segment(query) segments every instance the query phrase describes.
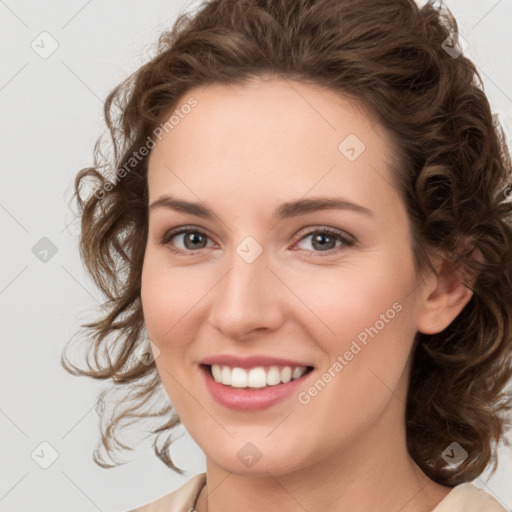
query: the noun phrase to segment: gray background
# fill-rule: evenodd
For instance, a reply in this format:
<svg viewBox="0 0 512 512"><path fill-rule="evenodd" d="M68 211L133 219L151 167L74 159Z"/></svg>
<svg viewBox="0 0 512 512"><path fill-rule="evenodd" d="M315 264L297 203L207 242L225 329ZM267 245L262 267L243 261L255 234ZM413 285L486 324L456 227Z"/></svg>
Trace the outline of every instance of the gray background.
<svg viewBox="0 0 512 512"><path fill-rule="evenodd" d="M125 511L164 495L205 469L204 455L185 432L172 449L177 464L188 471L183 478L171 472L155 457L149 443L142 443L128 456L129 463L113 469L101 469L91 459L98 436L98 417L94 409L96 395L103 385L89 379L71 377L60 365L60 355L65 344L96 307L101 297L84 273L77 249L78 223L68 206L75 172L91 163L93 143L103 130L102 102L112 87L152 56L159 32L171 26L178 12L196 6L199 2L162 0L134 1L65 0L47 2L0 0L0 36L2 40L2 64L0 69L1 157L0 219L2 231L0 285L2 344L0 402L0 511ZM460 32L469 45L466 52L478 66L493 108L511 137L512 131L512 0L448 0L446 4L458 19ZM499 470L488 482L485 475L474 482L512 509L512 477L512 450L502 446ZM40 443L49 443L59 457L45 470L39 465L51 462L52 449ZM36 254L49 246L50 250L44 263ZM49 57L52 44L59 46Z"/></svg>

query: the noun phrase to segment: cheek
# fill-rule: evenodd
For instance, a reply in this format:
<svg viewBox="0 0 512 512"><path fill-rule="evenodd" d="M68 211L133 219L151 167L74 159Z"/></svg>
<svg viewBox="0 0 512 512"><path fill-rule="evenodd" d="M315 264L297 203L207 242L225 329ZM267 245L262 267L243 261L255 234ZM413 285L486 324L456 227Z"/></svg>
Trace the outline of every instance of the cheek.
<svg viewBox="0 0 512 512"><path fill-rule="evenodd" d="M389 398L389 388L395 389L405 368L415 334L413 301L415 281L412 263L402 262L400 274L396 270L396 259L391 255L359 268L344 268L297 279L292 283L297 294L309 308L301 320L305 328L327 357L321 372L329 372L322 380L335 383L325 395L325 399L340 403L340 394L347 390L360 390L341 399L348 411L360 407L361 393L375 400L375 408Z"/></svg>
<svg viewBox="0 0 512 512"><path fill-rule="evenodd" d="M184 336L175 336L187 324L186 319L205 292L205 286L201 286L200 276L182 268L170 268L165 261L165 255L156 254L148 251L144 263L141 282L141 298L145 323L150 339L156 343L162 351L168 350L171 340L174 348Z"/></svg>
<svg viewBox="0 0 512 512"><path fill-rule="evenodd" d="M315 278L315 286L304 280L302 284L303 288L297 292L316 314L308 313L307 328L311 336L326 355L325 362L319 370L318 379L299 391L299 411L307 416L313 431L323 430L326 438L350 437L375 422L395 396L398 403L405 403L406 398L402 381L414 335L411 299L407 299L411 284L410 275L405 267L400 281L386 270L387 266L379 267L375 265L371 273L361 274L340 272L337 280L331 272L331 280ZM320 284L324 292L308 293L311 289L318 290ZM311 443L316 441L312 434Z"/></svg>
<svg viewBox="0 0 512 512"><path fill-rule="evenodd" d="M159 355L155 360L156 367L169 398L174 407L186 416L191 402L180 383L191 377L187 373L190 369L182 363L186 360L187 348L194 335L192 331L186 332L198 323L188 321L198 310L197 305L204 293L199 286L201 281L182 268L169 268L164 255L154 253L150 250L146 253L141 280L141 299L145 325L150 339L159 349Z"/></svg>
<svg viewBox="0 0 512 512"><path fill-rule="evenodd" d="M344 266L337 269L330 268L307 275L295 275L289 274L285 278L290 287L302 301L306 307L305 312L309 328L316 339L349 340L361 334L360 338L364 339L365 330L376 324L379 331L389 330L392 324L398 325L402 319L407 298L414 286L414 277L408 265L402 266L402 271L398 277L391 258L383 258L378 261Z"/></svg>

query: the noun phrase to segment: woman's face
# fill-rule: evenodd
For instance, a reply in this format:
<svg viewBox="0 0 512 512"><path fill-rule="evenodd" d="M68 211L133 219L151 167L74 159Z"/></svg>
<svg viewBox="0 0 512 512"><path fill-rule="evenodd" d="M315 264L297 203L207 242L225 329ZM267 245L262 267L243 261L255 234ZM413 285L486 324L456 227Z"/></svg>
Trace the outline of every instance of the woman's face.
<svg viewBox="0 0 512 512"><path fill-rule="evenodd" d="M394 185L390 168L391 146L382 127L345 97L316 86L293 82L256 80L245 86L214 85L189 91L177 107L192 97L197 101L156 144L150 156L148 174L149 198L150 207L149 232L142 276L142 302L148 335L159 350L156 364L167 393L186 428L205 453L209 463L239 474L282 474L352 453L391 449L393 441L403 442L408 360L418 325L419 281L414 271L408 217ZM225 381L217 383L209 373L214 361L216 378Z"/></svg>

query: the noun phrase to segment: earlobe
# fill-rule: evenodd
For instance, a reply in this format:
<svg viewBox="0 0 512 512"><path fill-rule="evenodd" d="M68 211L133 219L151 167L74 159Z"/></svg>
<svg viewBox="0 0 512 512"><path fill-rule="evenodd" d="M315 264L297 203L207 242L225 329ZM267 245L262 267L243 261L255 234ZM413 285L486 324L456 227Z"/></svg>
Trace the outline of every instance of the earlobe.
<svg viewBox="0 0 512 512"><path fill-rule="evenodd" d="M437 268L437 275L433 273L425 280L420 298L421 302L419 310L418 323L417 328L419 332L426 334L435 334L440 332L450 325L463 309L470 300L473 293L463 282L462 276L450 263L443 261Z"/></svg>

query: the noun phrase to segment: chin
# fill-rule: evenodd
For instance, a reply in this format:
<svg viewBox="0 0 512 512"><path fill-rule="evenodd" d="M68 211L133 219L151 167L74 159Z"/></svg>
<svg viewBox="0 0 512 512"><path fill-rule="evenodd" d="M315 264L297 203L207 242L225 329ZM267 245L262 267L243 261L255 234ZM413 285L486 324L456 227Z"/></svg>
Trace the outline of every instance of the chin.
<svg viewBox="0 0 512 512"><path fill-rule="evenodd" d="M253 441L233 442L216 446L218 448L207 452L207 460L222 468L224 471L238 475L260 476L279 475L291 473L308 465L304 458L304 450L302 446L279 447L274 443L269 442L269 439L265 439L266 433L258 440Z"/></svg>

